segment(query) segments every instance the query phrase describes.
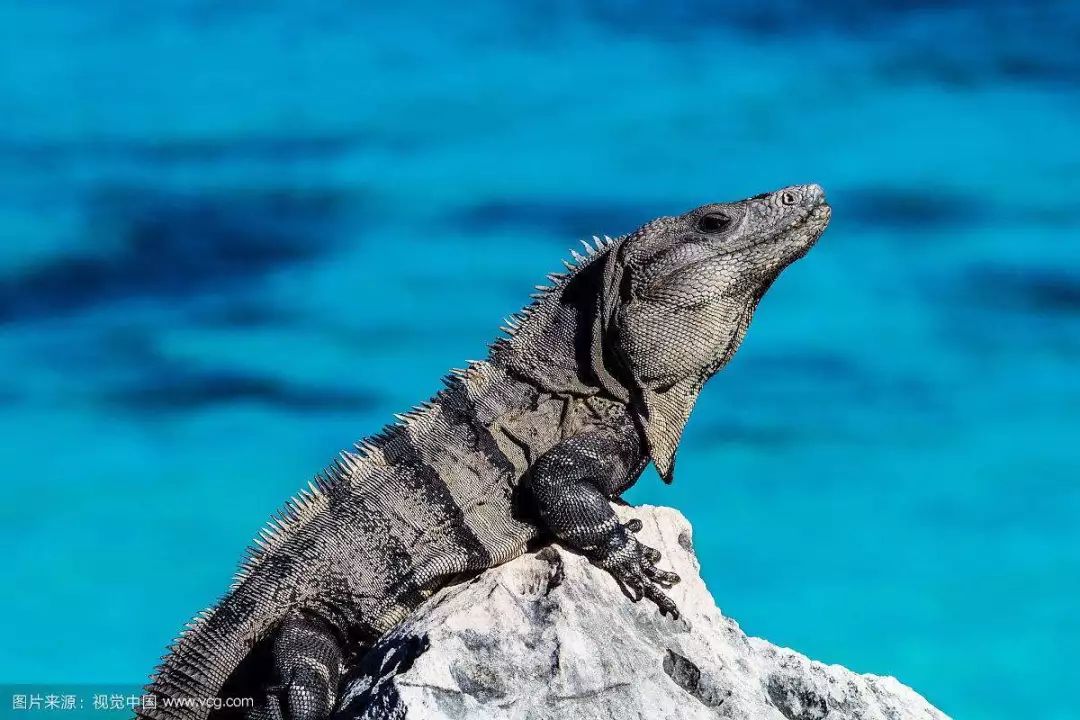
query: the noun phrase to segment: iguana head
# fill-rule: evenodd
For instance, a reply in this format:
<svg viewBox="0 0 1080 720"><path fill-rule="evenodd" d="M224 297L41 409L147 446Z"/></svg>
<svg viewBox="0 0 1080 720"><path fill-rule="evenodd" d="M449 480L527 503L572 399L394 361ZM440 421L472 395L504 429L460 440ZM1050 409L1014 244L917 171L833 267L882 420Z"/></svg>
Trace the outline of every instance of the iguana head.
<svg viewBox="0 0 1080 720"><path fill-rule="evenodd" d="M509 336L494 343L490 359L545 391L561 395L605 394L627 404L644 430L651 458L664 480L671 481L675 448L701 387L736 352L760 298L783 269L808 251L829 222L830 211L820 186L802 184L737 202L707 205L680 216L658 218L619 240L598 240L595 248L587 244L587 257L578 256L568 275L553 276L555 286L542 288L534 303L510 319Z"/></svg>
<svg viewBox="0 0 1080 720"><path fill-rule="evenodd" d="M826 228L831 214L821 187L813 184L789 187L737 202L705 205L680 216L656 219L621 241L606 260L603 300L604 344L621 362L620 373L630 385L630 402L640 418L647 439L650 455L661 476L670 483L677 444L701 387L736 352L759 300L784 268L804 255Z"/></svg>

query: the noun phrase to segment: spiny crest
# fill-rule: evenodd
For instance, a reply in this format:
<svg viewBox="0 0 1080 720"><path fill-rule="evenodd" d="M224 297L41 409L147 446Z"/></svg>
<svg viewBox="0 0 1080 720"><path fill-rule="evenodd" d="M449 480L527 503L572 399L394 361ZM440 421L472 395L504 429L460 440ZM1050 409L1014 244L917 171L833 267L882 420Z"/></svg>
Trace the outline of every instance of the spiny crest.
<svg viewBox="0 0 1080 720"><path fill-rule="evenodd" d="M350 453L343 453L328 471L318 475L272 515L260 530L247 550L233 581L231 589L235 589L251 576L270 551L282 543L299 526L327 506L328 500L328 493L334 482L333 476L360 460L357 456Z"/></svg>
<svg viewBox="0 0 1080 720"><path fill-rule="evenodd" d="M250 577L268 555L309 519L327 507L329 494L341 483L348 483L350 479L365 470L365 466L382 466L386 464L384 449L412 425L429 423L435 419L440 410L435 402L424 402L404 413L394 414L395 422L388 424L377 433L357 442L354 446L355 452L343 451L324 472L319 474L284 505L259 531L234 577L231 589L235 589ZM489 379L490 371L485 361L470 360L464 369L452 369L443 381L448 390L459 383L473 383Z"/></svg>
<svg viewBox="0 0 1080 720"><path fill-rule="evenodd" d="M530 295L532 302L521 310L507 317L500 329L505 335L496 340L496 345L514 337L521 327L546 299L563 287L579 272L598 258L604 256L607 250L616 244L626 236L615 238L605 235L592 237L592 244L587 240L580 240L585 253L570 249L571 258L562 261L567 271L550 273L546 276L549 284L535 286L535 292Z"/></svg>
<svg viewBox="0 0 1080 720"><path fill-rule="evenodd" d="M170 646L169 650L173 651L183 639L196 632L199 628L207 622L212 612L211 608L206 608L201 610L190 620L185 624L178 635Z"/></svg>

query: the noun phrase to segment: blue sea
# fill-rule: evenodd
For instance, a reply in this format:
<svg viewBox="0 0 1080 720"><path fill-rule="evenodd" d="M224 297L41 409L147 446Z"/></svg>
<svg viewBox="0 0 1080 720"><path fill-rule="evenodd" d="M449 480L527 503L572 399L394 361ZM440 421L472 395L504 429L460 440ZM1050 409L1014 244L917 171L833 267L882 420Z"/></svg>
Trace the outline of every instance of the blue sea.
<svg viewBox="0 0 1080 720"><path fill-rule="evenodd" d="M398 2L377 11L357 2L0 1L0 516L0 684L65 689L140 685L181 625L225 590L242 551L271 512L343 449L435 391L446 370L483 355L501 322L584 236L625 233L653 217L797 183L820 182L828 192L835 219L817 247L769 291L739 355L707 387L688 428L671 488L648 471L627 499L677 506L692 520L705 577L721 608L752 634L858 671L895 675L956 718L1076 718L1080 522L1080 2L650 2L618 0L451 4Z"/></svg>

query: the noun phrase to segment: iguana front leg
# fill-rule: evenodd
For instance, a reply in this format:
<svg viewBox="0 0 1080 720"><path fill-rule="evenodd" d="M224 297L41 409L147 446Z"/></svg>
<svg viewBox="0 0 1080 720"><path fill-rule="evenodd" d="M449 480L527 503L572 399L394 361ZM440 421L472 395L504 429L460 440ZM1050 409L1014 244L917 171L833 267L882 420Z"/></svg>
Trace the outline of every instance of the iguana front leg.
<svg viewBox="0 0 1080 720"><path fill-rule="evenodd" d="M657 605L661 613L678 617L677 605L660 589L669 587L680 580L676 574L658 569L659 552L638 542L632 535L642 528L639 520L621 524L612 509L608 499L616 496L634 480L641 468L637 438L612 432L592 432L565 440L538 458L529 473L529 484L537 502L541 519L559 540L589 557L594 563L614 576L628 596L635 602L645 597Z"/></svg>

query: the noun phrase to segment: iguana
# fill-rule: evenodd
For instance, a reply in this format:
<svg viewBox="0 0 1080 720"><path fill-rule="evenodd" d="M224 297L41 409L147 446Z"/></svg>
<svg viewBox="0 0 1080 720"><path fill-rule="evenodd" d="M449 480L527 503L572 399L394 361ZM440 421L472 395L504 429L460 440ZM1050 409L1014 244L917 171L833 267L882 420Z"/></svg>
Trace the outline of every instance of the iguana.
<svg viewBox="0 0 1080 720"><path fill-rule="evenodd" d="M635 482L650 460L666 483L672 480L676 447L703 383L733 357L760 299L783 269L806 253L827 226L831 212L819 185L800 185L736 202L706 205L679 216L658 218L624 237L598 239L534 294L532 304L511 318L486 358L451 373L433 399L396 418L398 422L346 452L284 507L255 542L225 598L195 618L172 645L146 690L151 697L136 713L155 720L207 718L215 705L205 699L253 696L258 701L248 717L321 720L333 712L344 663L398 623L442 585L517 557L533 542L552 538L578 551L609 572L634 602L646 597L663 613L677 616L677 607L663 591L680 578L657 567L659 553L634 539L640 522L619 523L609 504Z"/></svg>

